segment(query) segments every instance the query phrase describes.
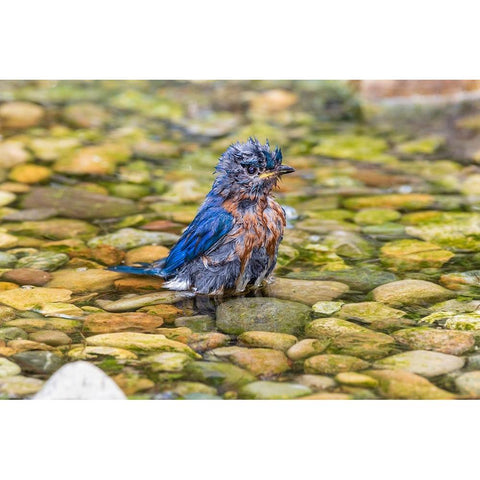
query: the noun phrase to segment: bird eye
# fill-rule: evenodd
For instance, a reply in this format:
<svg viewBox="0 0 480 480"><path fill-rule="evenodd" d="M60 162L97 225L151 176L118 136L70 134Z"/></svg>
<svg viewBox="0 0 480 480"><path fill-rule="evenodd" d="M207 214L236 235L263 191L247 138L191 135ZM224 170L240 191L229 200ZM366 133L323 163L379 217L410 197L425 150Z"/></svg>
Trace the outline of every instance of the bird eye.
<svg viewBox="0 0 480 480"><path fill-rule="evenodd" d="M251 175L255 174L257 172L257 168L253 166L249 166L247 169L247 172Z"/></svg>

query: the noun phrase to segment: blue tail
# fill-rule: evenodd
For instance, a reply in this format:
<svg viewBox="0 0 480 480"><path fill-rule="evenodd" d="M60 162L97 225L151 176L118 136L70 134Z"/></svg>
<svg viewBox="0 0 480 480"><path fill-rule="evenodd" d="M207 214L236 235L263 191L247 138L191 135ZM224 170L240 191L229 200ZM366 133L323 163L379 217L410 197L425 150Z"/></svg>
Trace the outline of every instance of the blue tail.
<svg viewBox="0 0 480 480"><path fill-rule="evenodd" d="M132 266L122 265L110 267L109 266L108 270L117 272L134 274L145 275L162 276L162 269L154 268L150 265L146 264L145 266Z"/></svg>

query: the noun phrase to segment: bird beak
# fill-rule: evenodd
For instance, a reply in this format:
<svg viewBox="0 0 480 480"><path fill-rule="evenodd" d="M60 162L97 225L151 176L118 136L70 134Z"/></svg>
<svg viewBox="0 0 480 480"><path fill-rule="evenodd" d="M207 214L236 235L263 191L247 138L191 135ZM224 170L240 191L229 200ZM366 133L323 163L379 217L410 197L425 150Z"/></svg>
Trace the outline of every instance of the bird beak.
<svg viewBox="0 0 480 480"><path fill-rule="evenodd" d="M279 167L274 170L268 171L264 173L259 175L259 178L263 179L268 178L275 176L279 176L285 174L291 173L295 171L295 169L289 166L285 165L280 165Z"/></svg>
<svg viewBox="0 0 480 480"><path fill-rule="evenodd" d="M278 175L282 175L291 173L295 172L295 169L292 167L285 165L280 165L278 169L277 168L277 173Z"/></svg>

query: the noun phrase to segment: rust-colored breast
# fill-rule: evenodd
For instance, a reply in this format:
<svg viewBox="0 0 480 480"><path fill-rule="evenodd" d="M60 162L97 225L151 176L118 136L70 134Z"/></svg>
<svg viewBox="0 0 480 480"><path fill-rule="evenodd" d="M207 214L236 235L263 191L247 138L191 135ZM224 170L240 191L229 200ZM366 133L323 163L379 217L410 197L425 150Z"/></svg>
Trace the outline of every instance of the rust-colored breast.
<svg viewBox="0 0 480 480"><path fill-rule="evenodd" d="M281 239L286 222L283 210L273 199L267 198L251 204L248 208L240 209L238 201L228 199L224 202L223 207L234 216L235 220L234 227L229 235L235 242L235 251L241 261L241 272L243 272L251 257L253 250L258 248L265 247L268 256L271 258L276 255L277 246Z"/></svg>

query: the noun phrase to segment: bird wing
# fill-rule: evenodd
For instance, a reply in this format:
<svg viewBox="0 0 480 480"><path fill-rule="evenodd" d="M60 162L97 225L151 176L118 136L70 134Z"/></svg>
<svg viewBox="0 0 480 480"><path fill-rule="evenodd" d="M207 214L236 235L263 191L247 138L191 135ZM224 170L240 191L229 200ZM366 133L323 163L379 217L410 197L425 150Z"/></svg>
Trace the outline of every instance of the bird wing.
<svg viewBox="0 0 480 480"><path fill-rule="evenodd" d="M170 252L169 256L153 265L154 267L161 268L161 274L167 276L173 274L184 264L204 254L210 249L231 230L234 222L233 216L219 205L204 205L195 218L183 234L177 243Z"/></svg>

